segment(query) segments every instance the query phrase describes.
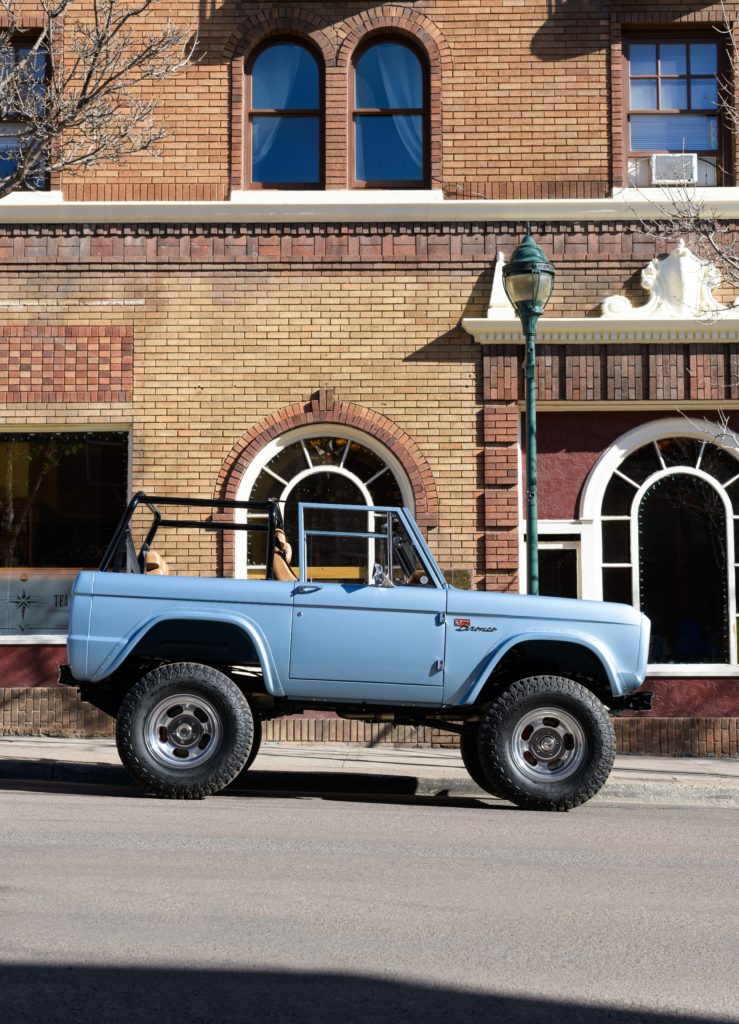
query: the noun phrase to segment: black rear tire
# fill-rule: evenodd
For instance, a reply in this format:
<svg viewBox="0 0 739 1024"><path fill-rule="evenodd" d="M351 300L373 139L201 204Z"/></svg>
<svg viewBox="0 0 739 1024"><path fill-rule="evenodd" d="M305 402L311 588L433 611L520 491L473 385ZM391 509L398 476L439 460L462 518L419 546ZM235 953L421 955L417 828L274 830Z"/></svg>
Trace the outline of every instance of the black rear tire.
<svg viewBox="0 0 739 1024"><path fill-rule="evenodd" d="M118 713L116 727L116 741L122 762L134 780L159 797L178 799L198 799L221 791L238 775L248 760L254 737L254 723L250 707L244 695L230 678L212 667L195 663L184 662L162 666L146 674L126 693Z"/></svg>
<svg viewBox="0 0 739 1024"><path fill-rule="evenodd" d="M567 811L586 802L598 792L608 778L615 757L615 733L606 708L589 689L571 679L555 676L538 676L519 680L505 689L488 705L480 724L478 747L482 769L499 795L523 808L550 811Z"/></svg>

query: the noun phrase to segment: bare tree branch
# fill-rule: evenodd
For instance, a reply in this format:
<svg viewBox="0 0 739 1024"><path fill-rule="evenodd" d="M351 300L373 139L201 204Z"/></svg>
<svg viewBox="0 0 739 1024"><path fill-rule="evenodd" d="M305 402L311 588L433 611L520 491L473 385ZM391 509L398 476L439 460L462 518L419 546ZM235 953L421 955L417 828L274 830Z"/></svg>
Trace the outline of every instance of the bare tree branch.
<svg viewBox="0 0 739 1024"><path fill-rule="evenodd" d="M195 43L193 30L167 21L152 30L149 24L160 0L139 0L131 5L124 0L97 0L72 23L71 17L81 0L41 0L45 24L30 40L19 36L18 0L0 0L8 25L0 33L0 143L2 159L12 168L0 180L0 198L19 188L44 188L50 171L74 172L102 161L118 163L132 155L145 152L157 153L157 146L167 133L157 116L158 100L150 95L149 83L159 82L176 75L192 62ZM64 18L65 53L59 52L60 19Z"/></svg>

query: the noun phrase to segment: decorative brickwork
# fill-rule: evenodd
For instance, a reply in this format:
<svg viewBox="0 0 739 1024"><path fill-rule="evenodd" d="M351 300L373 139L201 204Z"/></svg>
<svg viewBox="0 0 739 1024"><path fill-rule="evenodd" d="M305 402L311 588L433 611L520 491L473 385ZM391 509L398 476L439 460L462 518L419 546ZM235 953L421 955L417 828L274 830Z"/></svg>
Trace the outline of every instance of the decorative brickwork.
<svg viewBox="0 0 739 1024"><path fill-rule="evenodd" d="M21 325L0 326L0 402L8 403L61 402L129 402L131 397L133 366L133 343L130 333L123 327Z"/></svg>
<svg viewBox="0 0 739 1024"><path fill-rule="evenodd" d="M351 403L337 401L332 388L320 388L307 405L298 404L271 415L247 431L232 448L219 473L215 497L235 499L248 465L268 443L293 429L314 424L322 424L339 429L343 426L353 427L378 441L391 451L401 464L412 487L415 504L415 518L425 532L438 526L439 503L436 485L429 465L416 443L411 437L384 416ZM228 532L224 538L223 573L229 576L234 571L232 538Z"/></svg>

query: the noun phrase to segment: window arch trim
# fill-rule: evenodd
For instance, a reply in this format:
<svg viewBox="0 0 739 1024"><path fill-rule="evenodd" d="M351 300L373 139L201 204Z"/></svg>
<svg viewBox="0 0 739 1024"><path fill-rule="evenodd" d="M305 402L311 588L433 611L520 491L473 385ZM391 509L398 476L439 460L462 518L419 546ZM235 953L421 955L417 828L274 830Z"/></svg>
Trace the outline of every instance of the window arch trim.
<svg viewBox="0 0 739 1024"><path fill-rule="evenodd" d="M326 171L325 138L326 134L326 64L322 53L312 40L298 33L287 32L266 37L245 57L243 69L243 116L244 136L243 145L244 187L249 190L286 190L317 191L325 189ZM318 118L318 174L316 182L269 182L255 181L253 175L253 126L255 117L277 116L294 119L313 117ZM270 110L252 107L253 81L253 72L255 64L264 53L273 47L287 44L295 45L306 51L315 62L318 76L318 108Z"/></svg>
<svg viewBox="0 0 739 1024"><path fill-rule="evenodd" d="M582 598L603 601L603 587L602 506L606 489L612 477L629 456L646 445L670 438L689 438L715 445L718 437L733 437L739 451L739 437L718 423L707 420L697 423L682 417L670 417L644 423L620 436L597 460L585 481L580 506L583 576ZM648 490L658 479L677 474L694 475L707 482L719 493L727 515L727 557L728 607L731 663L650 664L648 675L655 677L739 676L739 653L735 631L737 596L734 566L736 557L734 538L734 515L739 516L739 507L735 511L725 487L714 477L702 470L687 466L671 466L654 472L641 484L632 501L629 514L632 582L632 602L638 608L640 595L634 591L638 584L638 508ZM736 470L739 475L739 457Z"/></svg>

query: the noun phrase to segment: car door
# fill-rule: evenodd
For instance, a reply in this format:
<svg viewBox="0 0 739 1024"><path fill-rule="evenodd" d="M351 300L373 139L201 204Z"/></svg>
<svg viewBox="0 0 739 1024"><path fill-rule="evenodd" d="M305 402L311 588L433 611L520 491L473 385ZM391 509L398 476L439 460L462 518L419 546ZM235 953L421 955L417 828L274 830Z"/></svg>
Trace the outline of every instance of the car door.
<svg viewBox="0 0 739 1024"><path fill-rule="evenodd" d="M304 505L305 524L301 532L301 581L294 589L288 692L290 696L343 699L372 702L439 704L443 691L446 591L426 565L396 512L336 505L329 510Z"/></svg>

